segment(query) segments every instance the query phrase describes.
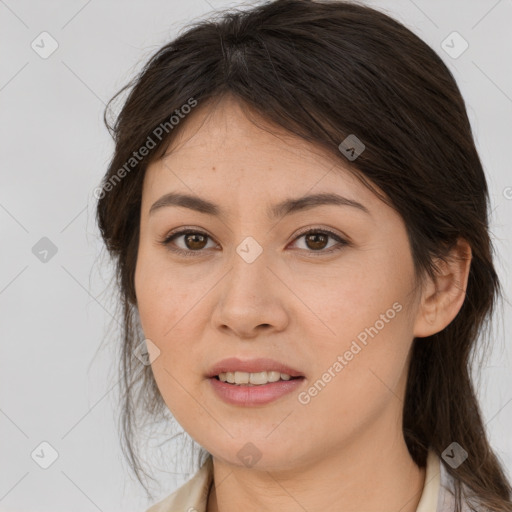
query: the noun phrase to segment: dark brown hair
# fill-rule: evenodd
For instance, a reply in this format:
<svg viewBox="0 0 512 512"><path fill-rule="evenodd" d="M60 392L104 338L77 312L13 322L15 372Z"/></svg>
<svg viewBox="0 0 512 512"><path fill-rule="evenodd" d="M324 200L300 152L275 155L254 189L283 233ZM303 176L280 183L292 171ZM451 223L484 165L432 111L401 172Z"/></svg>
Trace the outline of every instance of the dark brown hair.
<svg viewBox="0 0 512 512"><path fill-rule="evenodd" d="M493 263L493 249L489 234L487 181L475 145L463 98L451 73L436 52L403 25L381 12L353 2L278 0L243 10L232 10L194 24L154 54L135 79L114 96L105 112L105 121L115 141L115 151L103 181L97 208L97 221L107 249L114 261L123 322L120 364L123 403L122 432L127 456L140 482L140 459L133 447L135 418L156 415L166 409L149 365L141 369L132 352L143 338L138 321L134 279L138 245L142 185L146 167L160 156L186 121L184 105L201 104L231 95L270 122L316 144L334 156L369 188L376 184L386 195L383 199L403 217L406 227L417 276L436 276L435 258L444 258L460 236L469 242L473 252L465 300L456 318L438 334L413 341L403 413L403 434L414 463L424 468L429 447L439 456L454 440L468 452L468 458L456 470L445 464L447 471L455 477L457 506L461 499L461 483L490 511L511 511L511 486L499 461L488 442L471 375L477 343L488 324L502 290ZM365 144L365 151L350 163L337 146L352 133ZM112 101L127 90L131 91L114 123L106 120ZM151 148L144 157L133 160L133 152L145 146ZM178 123L170 120L173 113L181 118Z"/></svg>

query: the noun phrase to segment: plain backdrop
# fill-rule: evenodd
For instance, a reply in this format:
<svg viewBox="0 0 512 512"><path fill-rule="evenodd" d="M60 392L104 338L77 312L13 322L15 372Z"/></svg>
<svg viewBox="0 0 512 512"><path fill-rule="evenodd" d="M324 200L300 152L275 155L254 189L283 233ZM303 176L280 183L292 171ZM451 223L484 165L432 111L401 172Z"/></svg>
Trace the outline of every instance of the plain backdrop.
<svg viewBox="0 0 512 512"><path fill-rule="evenodd" d="M93 193L106 169L114 145L101 121L106 101L137 72L155 50L174 36L189 22L206 16L213 10L242 3L211 0L146 0L142 1L84 0L0 0L0 147L1 169L0 210L0 336L2 350L0 360L0 511L144 511L149 505L142 488L134 481L121 454L116 422L115 379L115 305L108 288L112 270L102 255L102 247L94 217L96 200ZM492 204L492 233L496 250L496 263L507 299L511 285L508 263L512 257L512 185L511 162L512 104L511 41L512 5L511 0L397 0L365 2L399 19L438 52L454 75L463 94L489 184ZM511 476L512 472L512 421L511 306L507 301L494 320L494 348L477 386L490 440ZM155 474L160 486L152 488L161 499L191 477L192 470L175 470L175 447L167 450ZM54 461L46 470L40 465ZM445 51L448 36L450 51Z"/></svg>

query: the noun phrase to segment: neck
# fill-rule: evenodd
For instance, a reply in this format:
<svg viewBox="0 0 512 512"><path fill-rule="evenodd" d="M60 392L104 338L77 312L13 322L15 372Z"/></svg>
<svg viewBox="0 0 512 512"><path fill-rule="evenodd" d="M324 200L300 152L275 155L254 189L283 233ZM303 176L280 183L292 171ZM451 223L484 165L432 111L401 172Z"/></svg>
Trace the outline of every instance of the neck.
<svg viewBox="0 0 512 512"><path fill-rule="evenodd" d="M314 461L310 461L302 467L280 471L270 471L241 468L213 458L214 482L208 499L207 512L223 512L239 509L249 512L271 511L294 512L301 508L305 510L321 510L325 512L397 512L416 512L425 481L425 468L418 468L410 456L402 435L394 442L381 442L383 435L376 437L375 432L369 432L363 443L355 442L336 453L326 454ZM381 427L380 433L387 432Z"/></svg>

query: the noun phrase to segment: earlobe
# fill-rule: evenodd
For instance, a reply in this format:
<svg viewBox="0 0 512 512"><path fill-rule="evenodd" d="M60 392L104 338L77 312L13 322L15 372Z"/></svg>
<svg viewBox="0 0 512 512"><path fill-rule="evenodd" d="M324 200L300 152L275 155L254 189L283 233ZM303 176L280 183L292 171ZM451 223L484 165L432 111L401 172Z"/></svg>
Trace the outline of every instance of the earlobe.
<svg viewBox="0 0 512 512"><path fill-rule="evenodd" d="M445 259L436 259L436 277L434 281L429 277L424 286L414 327L414 337L427 337L441 331L452 322L461 308L465 298L472 255L471 247L465 239L459 238Z"/></svg>

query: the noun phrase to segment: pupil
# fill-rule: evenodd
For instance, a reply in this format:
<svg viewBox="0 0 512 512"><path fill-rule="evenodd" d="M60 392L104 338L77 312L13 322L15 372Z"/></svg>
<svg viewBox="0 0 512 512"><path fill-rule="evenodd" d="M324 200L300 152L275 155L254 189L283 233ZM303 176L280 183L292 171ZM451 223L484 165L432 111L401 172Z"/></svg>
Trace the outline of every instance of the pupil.
<svg viewBox="0 0 512 512"><path fill-rule="evenodd" d="M204 242L205 237L204 235L198 234L189 234L186 239L187 241L187 246L192 249L199 249L203 248L204 244L201 247L201 241L197 242L197 238L202 239L203 239L202 242ZM192 239L192 246L191 248L189 243ZM194 243L199 243L199 247L193 245L196 244Z"/></svg>
<svg viewBox="0 0 512 512"><path fill-rule="evenodd" d="M321 249L325 247L325 242L327 238L327 235L320 233L316 234L308 234L306 238L308 242L312 241L314 246L309 248L317 249ZM321 242L315 241L319 236L322 240ZM320 247L314 245L317 244L320 243Z"/></svg>

